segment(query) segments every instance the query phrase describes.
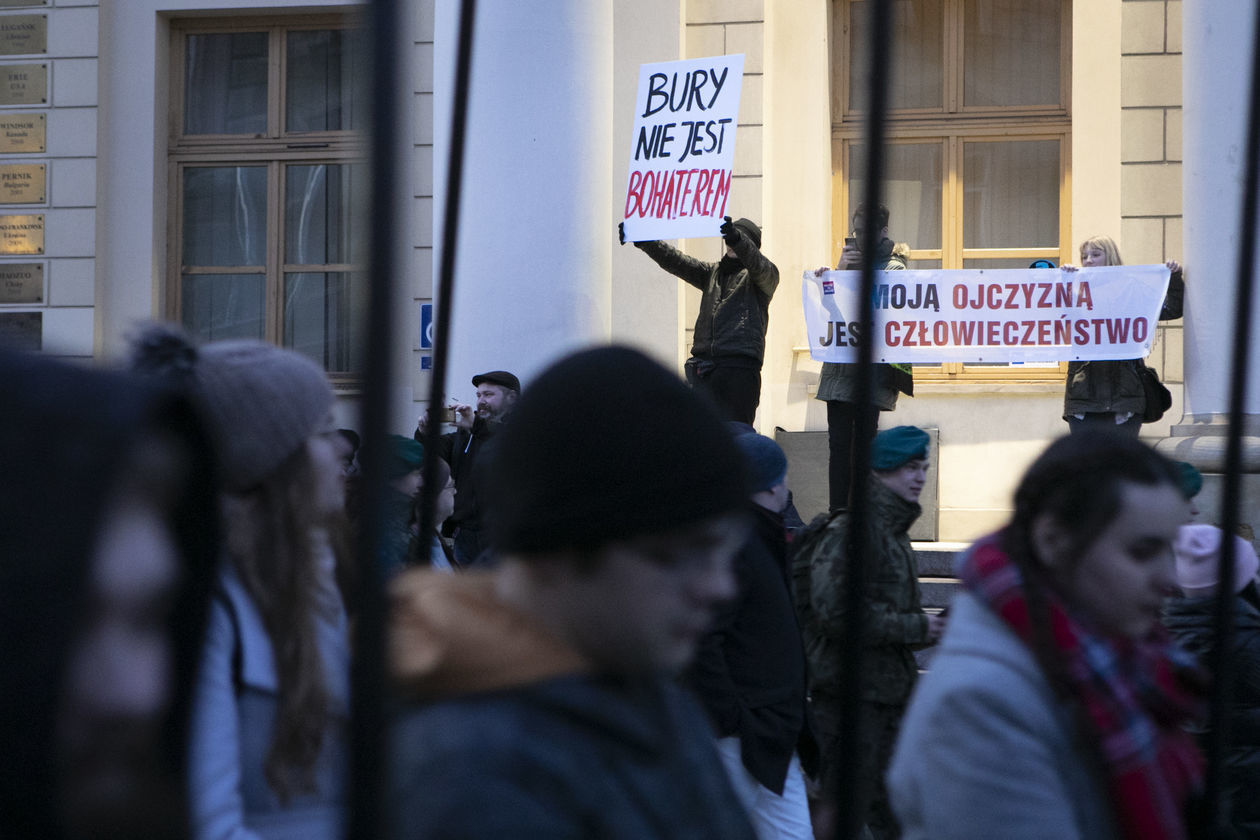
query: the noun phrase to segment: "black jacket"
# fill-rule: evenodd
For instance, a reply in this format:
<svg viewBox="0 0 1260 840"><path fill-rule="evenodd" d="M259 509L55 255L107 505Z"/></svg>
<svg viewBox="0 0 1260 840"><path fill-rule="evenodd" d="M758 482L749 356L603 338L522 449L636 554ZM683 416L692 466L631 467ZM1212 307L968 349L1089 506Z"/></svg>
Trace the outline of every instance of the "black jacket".
<svg viewBox="0 0 1260 840"><path fill-rule="evenodd" d="M1229 822L1239 837L1260 837L1260 800L1255 793L1260 790L1260 609L1249 599L1239 596L1234 599L1234 631L1230 652L1233 681L1230 692L1228 746L1226 750L1222 792L1229 812ZM1195 654L1206 655L1212 645L1215 601L1214 597L1169 600L1165 607L1164 623L1179 643Z"/></svg>
<svg viewBox="0 0 1260 840"><path fill-rule="evenodd" d="M485 516L480 492L482 463L487 460L486 452L491 451L494 436L503 421L487 421L481 417L476 417L471 430L459 429L439 437L438 455L450 466L456 489L456 495L453 512L443 527L444 534L450 537L459 526L477 530L485 529ZM424 442L424 437L418 429L413 436L419 442Z"/></svg>
<svg viewBox="0 0 1260 840"><path fill-rule="evenodd" d="M647 241L634 243L665 270L702 291L702 298L694 332L692 355L697 358L713 360L743 358L753 361L759 370L764 358L765 337L768 325L768 307L779 281L779 271L741 231L739 241L732 247L739 259L724 258L716 263L699 261L660 241Z"/></svg>
<svg viewBox="0 0 1260 840"><path fill-rule="evenodd" d="M687 677L709 715L719 737L739 736L744 767L766 788L781 795L791 758L806 730L806 672L805 655L791 597L787 573L785 529L782 516L753 504L754 532L734 562L740 594L717 615L713 628L703 641Z"/></svg>
<svg viewBox="0 0 1260 840"><path fill-rule="evenodd" d="M1144 364L1141 360L1092 360L1069 362L1068 366L1063 415L1065 419L1070 416L1088 413L1129 413L1142 414L1146 403L1140 372ZM1181 317L1183 311L1184 283L1182 270L1171 274L1168 290L1158 320L1169 320Z"/></svg>

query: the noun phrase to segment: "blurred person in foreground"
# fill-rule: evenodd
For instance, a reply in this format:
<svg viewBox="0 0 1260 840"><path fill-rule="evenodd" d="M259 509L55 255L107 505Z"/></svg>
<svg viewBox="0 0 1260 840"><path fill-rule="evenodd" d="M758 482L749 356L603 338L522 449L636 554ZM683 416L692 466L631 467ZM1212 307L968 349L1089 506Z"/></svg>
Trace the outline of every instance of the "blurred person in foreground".
<svg viewBox="0 0 1260 840"><path fill-rule="evenodd" d="M173 327L157 324L137 336L132 366L182 386L202 414L215 445L224 544L196 683L190 752L190 793L196 838L332 840L340 835L345 797L346 727L349 708L348 558L344 550L345 458L350 446L333 421L334 394L323 370L307 356L258 341L234 340L195 346Z"/></svg>
<svg viewBox="0 0 1260 840"><path fill-rule="evenodd" d="M0 636L4 641L0 682L0 836L16 838L187 838L188 817L184 790L187 724L192 676L201 637L216 548L214 480L206 436L186 400L132 378L0 350L0 510Z"/></svg>
<svg viewBox="0 0 1260 840"><path fill-rule="evenodd" d="M973 544L956 568L965 590L952 601L949 626L929 671L921 679L908 709L888 777L891 800L907 840L1011 838L1057 840L1178 840L1192 836L1193 814L1203 783L1203 760L1191 736L1181 727L1202 713L1206 679L1190 654L1173 644L1160 622L1161 604L1175 589L1173 543L1189 512L1175 465L1141 442L1116 431L1082 430L1052 443L1031 465L1016 488L1012 519L1004 529Z"/></svg>
<svg viewBox="0 0 1260 840"><path fill-rule="evenodd" d="M770 437L751 433L735 437L755 489L746 505L753 532L735 559L738 596L719 610L714 625L702 641L696 659L686 674L718 734L719 753L762 840L813 840L801 755L808 771L816 771L817 749L806 716L806 660L789 585L786 530L783 512L788 502L787 455Z"/></svg>
<svg viewBox="0 0 1260 840"><path fill-rule="evenodd" d="M731 563L748 530L738 515L748 495L740 455L714 408L668 371L633 349L610 347L579 352L554 364L531 385L498 438L490 486L497 570L455 576L424 570L405 571L392 584L391 664L400 710L393 729L389 805L392 838L700 838L751 840L755 836L722 768L704 714L673 677L689 663L718 606L737 592ZM581 425L555 422L577 403L585 406Z"/></svg>
<svg viewBox="0 0 1260 840"><path fill-rule="evenodd" d="M1234 573L1230 584L1233 612L1233 632L1229 651L1231 678L1227 711L1229 719L1222 792L1226 821L1240 838L1260 837L1260 747L1260 596L1255 575L1260 568L1260 561L1251 543L1238 536L1234 538ZM1209 524L1194 523L1182 526L1174 546L1179 596L1165 603L1164 622L1171 634L1188 650L1200 657L1206 666L1215 636L1216 595L1219 589L1219 564L1224 532Z"/></svg>

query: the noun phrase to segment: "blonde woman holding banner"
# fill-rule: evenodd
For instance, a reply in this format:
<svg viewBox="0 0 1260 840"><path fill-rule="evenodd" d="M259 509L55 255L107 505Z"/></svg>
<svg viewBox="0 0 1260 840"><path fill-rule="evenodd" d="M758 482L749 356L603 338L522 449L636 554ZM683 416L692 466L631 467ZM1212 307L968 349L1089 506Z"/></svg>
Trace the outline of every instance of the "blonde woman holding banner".
<svg viewBox="0 0 1260 840"><path fill-rule="evenodd" d="M1101 427L1137 437L1148 407L1143 384L1145 364L1141 359L1069 361L1066 383L1063 416L1073 434L1087 427ZM1086 239L1080 246L1080 267L1114 266L1123 264L1115 241L1106 235ZM1184 292L1183 272L1177 261L1168 261L1166 265L1172 273L1166 296L1159 315L1160 321L1181 318ZM1066 271L1076 271L1078 266L1066 263L1061 267Z"/></svg>

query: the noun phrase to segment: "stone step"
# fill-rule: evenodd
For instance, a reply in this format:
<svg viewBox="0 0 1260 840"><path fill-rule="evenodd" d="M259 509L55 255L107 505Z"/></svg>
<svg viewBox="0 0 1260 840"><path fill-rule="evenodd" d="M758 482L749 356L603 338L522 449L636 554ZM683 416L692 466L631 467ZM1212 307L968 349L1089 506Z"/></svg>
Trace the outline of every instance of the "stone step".
<svg viewBox="0 0 1260 840"><path fill-rule="evenodd" d="M959 582L953 575L956 558L970 545L966 543L916 542L912 544L915 549L919 570L922 605L929 612L938 612L949 604L960 586Z"/></svg>
<svg viewBox="0 0 1260 840"><path fill-rule="evenodd" d="M927 542L915 541L911 543L915 551L920 575L924 577L952 577L955 559L971 544L964 542Z"/></svg>
<svg viewBox="0 0 1260 840"><path fill-rule="evenodd" d="M921 603L925 610L931 612L936 612L948 606L953 597L961 588L961 583L955 579L929 578L920 578Z"/></svg>
<svg viewBox="0 0 1260 840"><path fill-rule="evenodd" d="M961 582L954 576L954 565L958 557L971 544L960 542L913 542L920 575L921 604L926 612L935 614L945 609L961 588ZM922 671L928 668L937 648L933 647L914 652L918 668Z"/></svg>

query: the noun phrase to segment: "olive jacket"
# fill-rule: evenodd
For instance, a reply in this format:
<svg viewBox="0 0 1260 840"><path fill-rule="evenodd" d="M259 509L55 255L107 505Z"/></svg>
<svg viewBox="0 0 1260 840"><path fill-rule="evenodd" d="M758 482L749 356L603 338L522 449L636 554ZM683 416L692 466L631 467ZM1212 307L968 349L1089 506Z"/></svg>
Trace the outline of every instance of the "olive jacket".
<svg viewBox="0 0 1260 840"><path fill-rule="evenodd" d="M869 479L869 494L873 551L866 566L866 598L863 605L864 646L861 694L863 700L890 705L905 705L917 678L917 665L912 651L928 644L928 619L922 609L917 562L907 531L921 513L921 506L895 495L876 478ZM820 535L802 545L793 562L794 583L811 678L811 690L835 694L841 692L840 658L845 639L848 568L845 548L848 537L849 514L835 516Z"/></svg>
<svg viewBox="0 0 1260 840"><path fill-rule="evenodd" d="M740 239L732 248L739 259L724 258L715 264L698 260L659 240L633 243L666 271L701 291L700 311L695 324L692 356L699 359L747 360L748 366L760 369L763 361L769 304L779 282L779 270L747 236L740 232Z"/></svg>

